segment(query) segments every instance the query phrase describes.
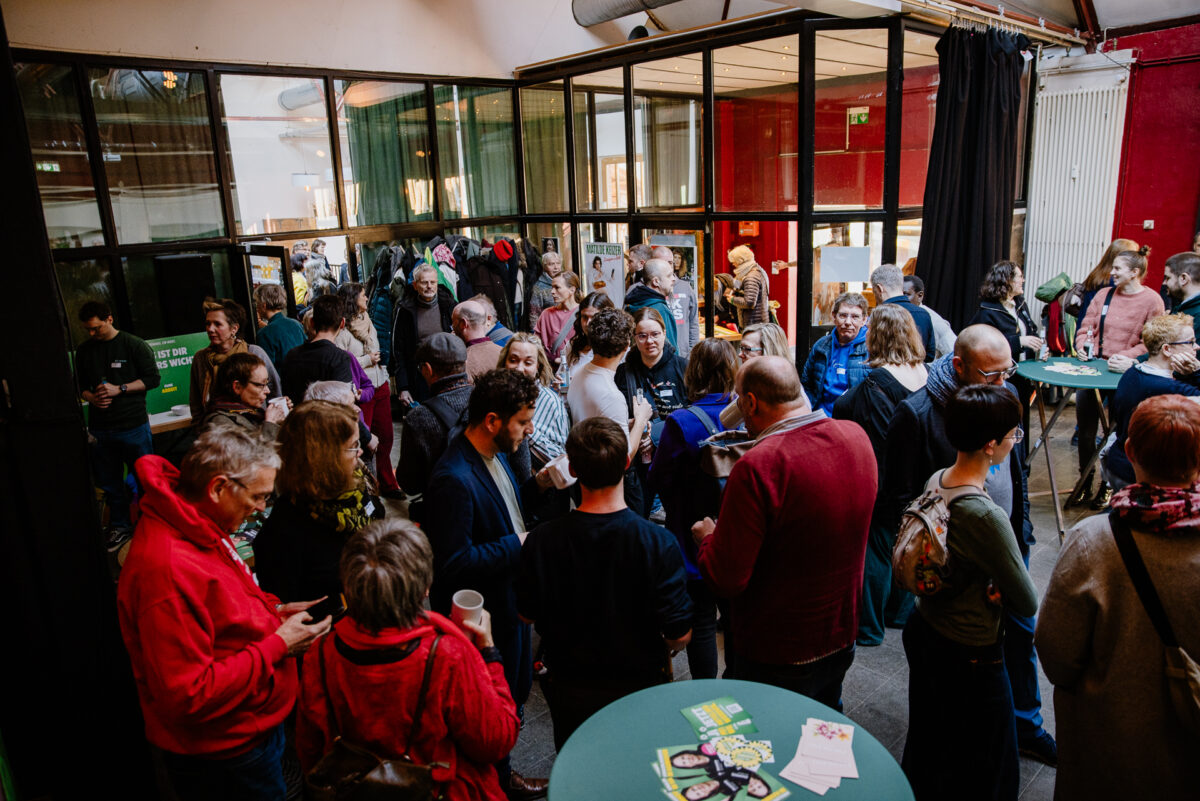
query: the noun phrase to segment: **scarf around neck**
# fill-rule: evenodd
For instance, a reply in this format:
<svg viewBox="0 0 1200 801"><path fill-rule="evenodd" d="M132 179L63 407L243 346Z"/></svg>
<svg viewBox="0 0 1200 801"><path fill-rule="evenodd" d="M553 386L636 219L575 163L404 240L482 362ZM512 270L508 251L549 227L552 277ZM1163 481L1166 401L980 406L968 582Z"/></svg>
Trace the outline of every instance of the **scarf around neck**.
<svg viewBox="0 0 1200 801"><path fill-rule="evenodd" d="M363 311L348 319L348 328L351 334L364 346L364 350L369 354L379 350L378 339L373 325L367 312Z"/></svg>
<svg viewBox="0 0 1200 801"><path fill-rule="evenodd" d="M371 517L366 508L367 495L369 488L361 467L354 472L355 485L335 498L310 502L309 513L312 518L340 533L353 534L365 527L370 521Z"/></svg>
<svg viewBox="0 0 1200 801"><path fill-rule="evenodd" d="M958 378L953 366L953 354L948 354L928 365L928 377L926 386L930 395L939 407L945 407L948 401L959 386Z"/></svg>
<svg viewBox="0 0 1200 801"><path fill-rule="evenodd" d="M759 266L753 258L735 268L734 273L734 278L738 288L752 274L754 270L759 269Z"/></svg>
<svg viewBox="0 0 1200 801"><path fill-rule="evenodd" d="M1157 486L1144 483L1134 483L1114 493L1111 503L1113 513L1133 528L1167 536L1173 536L1182 533L1200 533L1200 482L1187 488Z"/></svg>

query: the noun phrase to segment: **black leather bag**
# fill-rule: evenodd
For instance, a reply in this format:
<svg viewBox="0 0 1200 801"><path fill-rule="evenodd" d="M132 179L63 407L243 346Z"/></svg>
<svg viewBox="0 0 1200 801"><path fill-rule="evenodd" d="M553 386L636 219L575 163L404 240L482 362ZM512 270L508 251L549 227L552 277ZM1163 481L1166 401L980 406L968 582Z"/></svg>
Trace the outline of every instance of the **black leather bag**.
<svg viewBox="0 0 1200 801"><path fill-rule="evenodd" d="M433 775L434 765L420 765L413 762L410 755L412 744L418 735L435 654L441 635L437 635L430 649L405 751L399 758L385 758L346 740L341 736L328 688L323 647L318 650L330 722L335 738L331 749L306 775L305 780L309 798L315 801L429 801L438 797Z"/></svg>

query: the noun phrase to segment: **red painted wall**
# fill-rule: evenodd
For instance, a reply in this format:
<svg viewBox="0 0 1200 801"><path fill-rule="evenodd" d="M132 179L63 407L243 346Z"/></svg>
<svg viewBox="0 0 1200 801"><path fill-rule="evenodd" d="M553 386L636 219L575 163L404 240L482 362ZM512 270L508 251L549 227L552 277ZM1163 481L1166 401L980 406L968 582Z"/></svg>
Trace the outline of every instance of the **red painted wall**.
<svg viewBox="0 0 1200 801"><path fill-rule="evenodd" d="M1125 237L1151 247L1149 272L1145 284L1153 288L1160 286L1165 258L1191 248L1200 206L1200 24L1109 40L1105 49L1135 49L1138 60L1132 72L1113 232L1113 238ZM1154 220L1154 230L1143 230L1144 220Z"/></svg>

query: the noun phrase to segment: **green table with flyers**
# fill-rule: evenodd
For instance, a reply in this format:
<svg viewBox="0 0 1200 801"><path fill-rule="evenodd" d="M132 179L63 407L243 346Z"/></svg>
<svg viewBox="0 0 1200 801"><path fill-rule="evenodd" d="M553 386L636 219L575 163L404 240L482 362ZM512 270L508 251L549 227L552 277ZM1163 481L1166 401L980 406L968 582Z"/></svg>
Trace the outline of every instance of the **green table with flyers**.
<svg viewBox="0 0 1200 801"><path fill-rule="evenodd" d="M1025 466L1028 470L1038 450L1044 448L1060 544L1066 535L1061 501L1058 496L1058 486L1053 463L1049 450L1050 433L1073 395L1069 392L1064 393L1048 421L1046 416L1045 391L1046 386L1095 392L1098 403L1102 443L1112 429L1105 413L1101 391L1115 390L1121 378L1121 374L1110 371L1104 359L1083 360L1067 357L1054 357L1045 361L1031 360L1019 362L1016 373L1034 385L1042 433L1034 444L1027 446ZM1100 448L1096 448L1091 460L1081 473L1068 499L1079 497L1086 483L1086 478L1094 468L1099 457Z"/></svg>
<svg viewBox="0 0 1200 801"><path fill-rule="evenodd" d="M681 710L715 699L732 696L750 718L754 731L743 735L749 740L769 741L775 762L761 766L770 776L768 801L816 797L812 792L779 776L795 755L808 718L853 726L852 751L859 778L845 779L826 793L824 798L881 801L909 801L914 795L898 763L876 739L848 718L810 698L765 684L732 680L690 680L659 685L619 699L589 718L570 738L557 757L550 779L549 801L629 801L671 798L654 766L660 749L698 742L698 735ZM767 783L748 783L732 796L722 792L696 796L714 801L751 801L767 790Z"/></svg>

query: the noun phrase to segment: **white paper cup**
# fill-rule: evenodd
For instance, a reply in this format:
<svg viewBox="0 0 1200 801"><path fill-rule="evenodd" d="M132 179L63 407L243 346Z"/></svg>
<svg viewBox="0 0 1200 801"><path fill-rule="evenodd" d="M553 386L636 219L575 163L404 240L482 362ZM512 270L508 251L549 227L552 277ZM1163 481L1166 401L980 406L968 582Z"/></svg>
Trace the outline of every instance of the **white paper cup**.
<svg viewBox="0 0 1200 801"><path fill-rule="evenodd" d="M273 398L268 401L268 406L277 406L284 412L285 416L288 412L287 403L287 399L284 395L279 397Z"/></svg>
<svg viewBox="0 0 1200 801"><path fill-rule="evenodd" d="M719 413L719 418L724 428L730 430L737 428L743 421L743 417L739 407L737 405L736 401L732 401Z"/></svg>
<svg viewBox="0 0 1200 801"><path fill-rule="evenodd" d="M576 478L569 473L569 460L564 452L546 464L550 471L550 476L556 489L561 490L571 486L576 482Z"/></svg>
<svg viewBox="0 0 1200 801"><path fill-rule="evenodd" d="M482 595L474 590L465 589L457 592L452 596L452 602L451 617L454 622L461 625L465 621L478 624L482 618L484 600Z"/></svg>

